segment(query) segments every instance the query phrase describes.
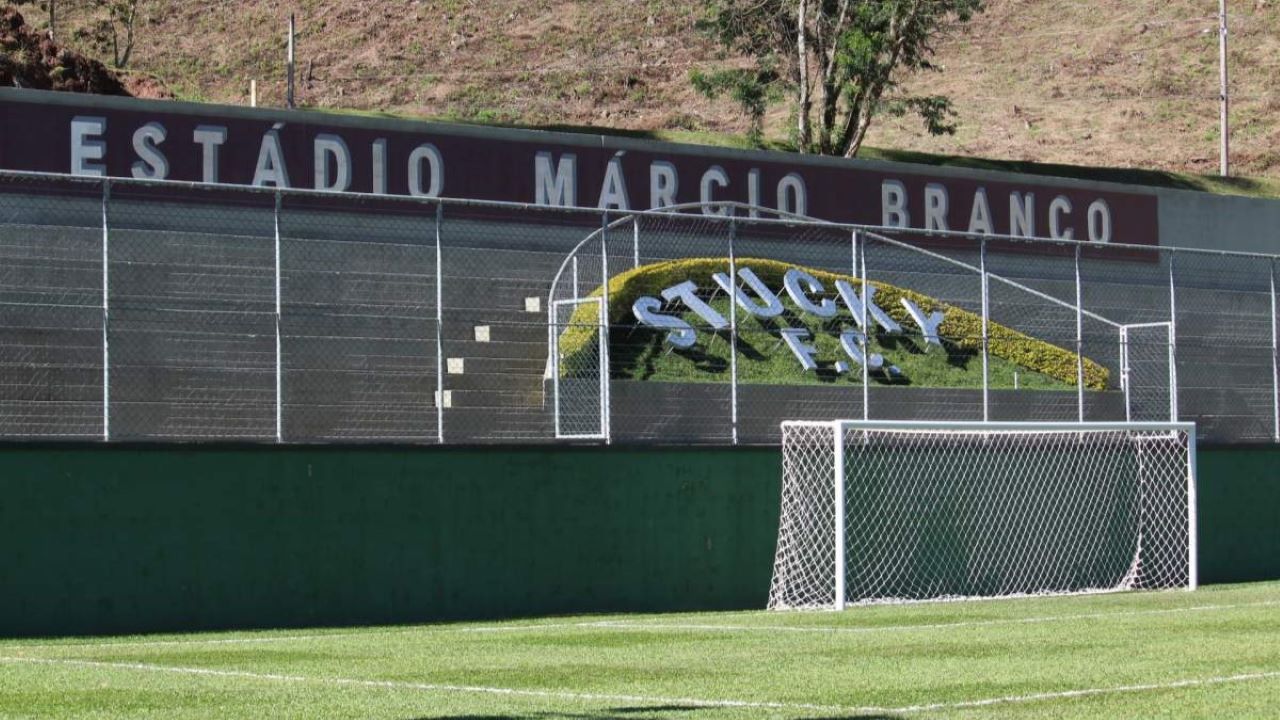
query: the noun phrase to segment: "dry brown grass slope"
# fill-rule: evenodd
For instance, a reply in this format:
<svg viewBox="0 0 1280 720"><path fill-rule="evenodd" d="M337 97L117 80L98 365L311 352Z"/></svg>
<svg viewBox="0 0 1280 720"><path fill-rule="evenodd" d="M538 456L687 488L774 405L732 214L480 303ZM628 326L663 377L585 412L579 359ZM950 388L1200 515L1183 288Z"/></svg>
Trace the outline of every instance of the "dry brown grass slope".
<svg viewBox="0 0 1280 720"><path fill-rule="evenodd" d="M180 98L246 103L250 78L257 78L262 104L282 104L285 17L295 11L299 19L299 98L307 106L512 124L594 126L650 131L687 130L697 139L744 132L746 121L732 104L706 101L689 89L688 72L695 66L733 62L693 28L702 4L669 0L363 0L356 2L309 0L151 0L150 18L141 31L134 69L160 77ZM908 80L914 90L951 94L959 111L960 131L953 137L929 137L911 119L884 120L872 131L871 146L1012 160L1212 173L1217 169L1217 43L1214 0L991 0L989 10L971 26L940 41L937 60L947 70ZM1235 170L1245 174L1280 177L1280 0L1230 0ZM787 115L781 109L771 114L770 135L786 141ZM73 26L83 13L71 12L63 23Z"/></svg>
<svg viewBox="0 0 1280 720"><path fill-rule="evenodd" d="M1047 162L1154 168L1209 173L1218 169L1218 68L1217 3L1210 0L998 0L968 33L954 35L940 44L939 59L947 71L912 80L913 88L953 96L963 124L955 138L923 138L913 124L896 121L882 123L870 143L936 152ZM1232 155L1234 168L1243 174L1280 176L1280 3L1275 0L1229 0L1229 62L1232 98Z"/></svg>

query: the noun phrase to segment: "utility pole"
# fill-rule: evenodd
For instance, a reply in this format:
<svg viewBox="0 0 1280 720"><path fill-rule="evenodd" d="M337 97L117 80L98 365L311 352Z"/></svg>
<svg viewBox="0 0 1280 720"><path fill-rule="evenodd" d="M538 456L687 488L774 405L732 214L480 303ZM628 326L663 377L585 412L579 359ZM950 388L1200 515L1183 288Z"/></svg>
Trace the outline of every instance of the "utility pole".
<svg viewBox="0 0 1280 720"><path fill-rule="evenodd" d="M1219 0L1219 29L1220 93L1220 174L1224 177L1229 176L1229 94L1227 56L1228 25L1227 20L1226 0Z"/></svg>
<svg viewBox="0 0 1280 720"><path fill-rule="evenodd" d="M295 16L292 12L289 17L288 32L287 73L287 107L292 110L295 106Z"/></svg>

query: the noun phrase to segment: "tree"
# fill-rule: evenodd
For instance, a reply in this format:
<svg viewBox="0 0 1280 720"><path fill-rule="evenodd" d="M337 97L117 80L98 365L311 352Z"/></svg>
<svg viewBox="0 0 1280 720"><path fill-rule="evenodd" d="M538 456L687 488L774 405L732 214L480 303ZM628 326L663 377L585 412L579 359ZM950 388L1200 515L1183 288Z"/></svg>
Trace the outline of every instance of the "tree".
<svg viewBox="0 0 1280 720"><path fill-rule="evenodd" d="M759 137L768 103L789 95L793 99L794 140L800 151L849 157L856 156L877 113L919 115L930 134L954 134L954 111L948 97L936 95L911 95L904 92L900 81L912 72L940 70L932 62L935 41L946 29L966 23L983 9L984 0L711 0L707 16L700 26L730 51L752 59L754 67L692 73L694 87L711 98L727 93L750 115L753 137Z"/></svg>
<svg viewBox="0 0 1280 720"><path fill-rule="evenodd" d="M135 45L135 31L139 19L138 12L143 0L92 0L91 4L99 10L99 17L91 26L77 30L77 38L88 42L103 54L109 53L115 68L124 70L130 59Z"/></svg>
<svg viewBox="0 0 1280 720"><path fill-rule="evenodd" d="M10 4L16 6L33 5L46 12L48 17L48 36L51 41L57 41L55 36L57 13L56 0L10 0Z"/></svg>

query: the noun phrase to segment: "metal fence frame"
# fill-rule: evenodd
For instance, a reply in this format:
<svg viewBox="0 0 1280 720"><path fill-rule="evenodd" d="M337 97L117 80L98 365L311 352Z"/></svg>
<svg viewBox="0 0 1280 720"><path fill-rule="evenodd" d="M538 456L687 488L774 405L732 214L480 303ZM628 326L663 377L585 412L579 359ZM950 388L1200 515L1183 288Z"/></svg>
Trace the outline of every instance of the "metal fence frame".
<svg viewBox="0 0 1280 720"><path fill-rule="evenodd" d="M1251 257L1266 260L1272 268L1271 306L1272 310L1273 439L1280 443L1280 357L1276 311L1277 299L1274 278L1275 256L1253 253L1158 247L1112 243L1107 246L1169 256L1169 320L1156 323L1121 323L1084 308L1081 272L1081 251L1092 243L1080 241L936 231L908 233L958 237L974 241L978 245L980 264L975 266L888 236L884 233L904 234L904 229L828 222L800 216L788 216L764 207L722 202L711 204L683 204L654 211L630 213L597 231L602 235L610 228L630 224L635 229L635 263L639 264L639 217L712 209L715 217L723 215L729 244L730 275L736 279L737 263L733 245L739 223L747 221L737 213L784 215L773 219L753 217L751 223L805 224L845 230L851 234L851 274L866 283L866 239L912 251L978 274L981 284L982 421L990 421L990 382L989 367L990 283L994 281L1071 310L1075 314L1077 370L1077 420L1085 420L1083 324L1085 318L1104 323L1117 331L1123 367L1121 379L1128 413L1131 389L1126 382L1130 356L1126 342L1127 328L1163 326L1169 327L1169 417L1143 419L1178 422L1177 337L1176 288L1173 257L1180 255ZM990 240L1072 247L1075 294L1074 303L1054 297L1006 277L989 272L986 264L987 248ZM736 348L731 354L730 405L728 412L734 444L738 442L738 373ZM554 299L562 274L577 262L579 252L592 247L594 232L569 253L552 283L547 299ZM863 419L871 419L867 362L862 364ZM730 340L738 337L736 302L730 302ZM607 263L608 248L601 244L601 262ZM867 327L866 307L864 303L862 327ZM863 350L865 355L868 341L864 335Z"/></svg>
<svg viewBox="0 0 1280 720"><path fill-rule="evenodd" d="M998 282L1074 311L1076 319L1077 399L1080 420L1084 419L1083 323L1086 318L1120 328L1121 324L1084 308L1081 272L1081 253L1093 244L1084 241L999 235L973 235L964 232L915 229L830 222L732 202L680 205L657 210L625 212L585 208L553 208L533 204L444 198L411 197L154 180L85 177L59 174L0 171L0 180L25 180L101 189L102 359L103 441L113 440L110 425L111 391L111 348L107 337L111 321L109 252L112 236L110 217L113 187L202 190L249 195L270 195L274 200L275 402L275 442L291 442L285 431L283 399L281 249L280 209L284 198L358 198L399 203L423 208L423 232L434 244L435 263L436 393L437 443L446 443L445 334L446 319L441 298L444 292L442 225L448 209L482 208L533 213L557 212L600 217L600 227L586 236L565 258L547 296L547 312L553 312L556 288L565 272L576 272L577 256L599 236L604 352L602 360L605 443L611 440L611 385L608 369L609 298L609 239L612 233L631 230L632 268L640 265L641 219L685 214L724 223L731 277L737 282L736 238L741 224L812 227L847 233L850 240L850 274L867 283L867 240L912 250L977 274L981 283L983 420L990 419L989 341L990 283ZM987 270L987 247L992 240L1064 248L1074 255L1075 302L1065 301ZM1268 264L1270 273L1272 441L1280 442L1280 322L1277 318L1276 254L1135 245L1111 243L1106 246L1169 257L1170 356L1177 352L1177 258L1248 257ZM976 267L890 236L925 235L971 241L980 255ZM738 442L738 374L737 361L738 315L735 302L730 302L731 373L729 418L734 444ZM872 420L866 362L862 367L863 418ZM1172 363L1172 420L1177 421L1176 358ZM548 335L548 353L555 353L554 335ZM867 327L864 303L863 328Z"/></svg>

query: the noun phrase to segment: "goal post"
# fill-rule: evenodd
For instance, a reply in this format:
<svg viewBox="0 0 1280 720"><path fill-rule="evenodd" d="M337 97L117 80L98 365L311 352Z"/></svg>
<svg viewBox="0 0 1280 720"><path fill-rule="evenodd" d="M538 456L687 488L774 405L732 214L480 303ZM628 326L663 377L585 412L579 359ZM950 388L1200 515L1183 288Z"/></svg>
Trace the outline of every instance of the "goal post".
<svg viewBox="0 0 1280 720"><path fill-rule="evenodd" d="M840 420L782 423L782 482L778 540L769 598L770 609L841 608L849 604L1107 592L1134 589L1195 588L1197 584L1195 424L1170 422L1078 423L882 421Z"/></svg>

